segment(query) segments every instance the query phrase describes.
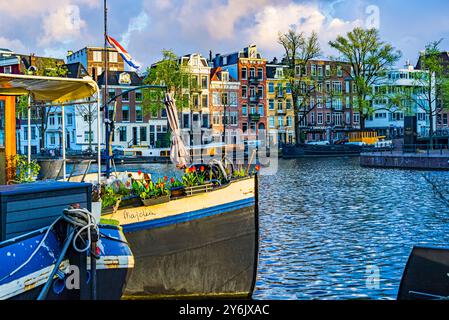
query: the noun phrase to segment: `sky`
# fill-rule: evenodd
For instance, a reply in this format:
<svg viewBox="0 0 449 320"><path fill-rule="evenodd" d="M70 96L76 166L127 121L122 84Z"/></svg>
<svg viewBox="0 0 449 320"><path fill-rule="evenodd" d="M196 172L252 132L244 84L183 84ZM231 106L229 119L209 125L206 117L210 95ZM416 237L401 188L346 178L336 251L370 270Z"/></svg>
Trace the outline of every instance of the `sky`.
<svg viewBox="0 0 449 320"><path fill-rule="evenodd" d="M273 57L282 57L282 49L276 40L278 33L293 28L306 34L315 31L319 34L323 57L338 55L329 47L328 42L358 26L379 28L382 39L401 51L403 56L398 65L403 65L408 60L414 65L421 50L431 41L444 39L441 45L442 50L449 50L449 20L447 16L449 1L445 0L295 0L127 0L108 0L108 34L118 40L143 68L160 59L162 49L171 49L177 54L200 53L207 57L211 49L213 54L235 52L251 44L256 44L263 57L270 61ZM0 48L8 48L18 53L43 55L61 58L65 58L68 50L76 51L86 46L103 46L103 0L0 0Z"/></svg>

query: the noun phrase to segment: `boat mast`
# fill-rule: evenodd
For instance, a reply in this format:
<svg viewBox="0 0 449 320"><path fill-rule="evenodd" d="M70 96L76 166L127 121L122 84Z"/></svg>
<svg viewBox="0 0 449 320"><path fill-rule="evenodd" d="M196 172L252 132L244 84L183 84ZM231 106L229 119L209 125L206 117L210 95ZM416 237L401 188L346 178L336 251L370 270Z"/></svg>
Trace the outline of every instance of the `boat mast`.
<svg viewBox="0 0 449 320"><path fill-rule="evenodd" d="M110 170L110 127L108 105L108 57L107 26L107 0L104 0L104 52L105 56L104 61L105 68L104 69L104 91L103 96L104 112L105 134L105 153L106 177L109 178ZM99 149L98 152L102 152ZM97 164L100 166L102 164Z"/></svg>

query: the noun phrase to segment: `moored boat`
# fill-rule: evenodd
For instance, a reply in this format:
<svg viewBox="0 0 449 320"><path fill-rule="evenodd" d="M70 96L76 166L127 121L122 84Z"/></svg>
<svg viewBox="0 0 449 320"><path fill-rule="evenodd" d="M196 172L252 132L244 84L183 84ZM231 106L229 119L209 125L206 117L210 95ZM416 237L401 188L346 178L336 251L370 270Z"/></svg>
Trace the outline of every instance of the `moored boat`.
<svg viewBox="0 0 449 320"><path fill-rule="evenodd" d="M203 297L251 297L255 284L258 256L258 196L257 175L236 180L208 191L170 200L169 202L148 206L133 207L122 209L104 217L118 220L121 224L135 256L135 268L125 289L125 296L139 296L147 298L174 298L198 296Z"/></svg>

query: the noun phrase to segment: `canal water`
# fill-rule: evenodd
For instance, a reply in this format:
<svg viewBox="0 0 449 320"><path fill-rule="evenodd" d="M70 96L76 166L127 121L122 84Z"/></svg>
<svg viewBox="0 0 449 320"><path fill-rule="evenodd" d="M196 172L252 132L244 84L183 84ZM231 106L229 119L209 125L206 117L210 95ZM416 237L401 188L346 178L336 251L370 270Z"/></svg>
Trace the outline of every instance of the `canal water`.
<svg viewBox="0 0 449 320"><path fill-rule="evenodd" d="M260 251L257 284L253 298L258 299L395 299L404 267L413 245L449 246L449 207L440 200L424 177L428 177L440 187L449 187L449 172L432 172L360 168L358 158L335 158L331 159L314 159L280 160L277 173L272 176L261 176L260 187ZM120 169L142 169L152 172L156 176L178 172L172 165L157 164L153 165L128 165Z"/></svg>

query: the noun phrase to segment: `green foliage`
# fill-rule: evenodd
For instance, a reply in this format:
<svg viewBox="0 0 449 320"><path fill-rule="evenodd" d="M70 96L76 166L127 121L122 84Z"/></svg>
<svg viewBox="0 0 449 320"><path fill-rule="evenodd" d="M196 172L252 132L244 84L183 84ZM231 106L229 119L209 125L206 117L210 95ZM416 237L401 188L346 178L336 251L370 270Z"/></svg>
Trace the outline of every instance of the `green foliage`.
<svg viewBox="0 0 449 320"><path fill-rule="evenodd" d="M237 170L234 170L233 175L233 177L237 178L241 178L246 176L246 172L244 168L243 167Z"/></svg>
<svg viewBox="0 0 449 320"><path fill-rule="evenodd" d="M354 84L356 98L355 110L361 114L361 126L364 127L364 120L369 116L373 114L374 110L371 99L374 85L381 79L385 77L388 71L401 57L401 52L396 50L391 44L386 43L380 39L379 31L375 28L366 30L357 26L345 36L338 36L335 41L330 41L329 45L338 51L344 61L350 64L353 70L348 75Z"/></svg>
<svg viewBox="0 0 449 320"><path fill-rule="evenodd" d="M180 180L176 178L171 178L170 183L170 189L173 188L183 187L184 185L184 183Z"/></svg>
<svg viewBox="0 0 449 320"><path fill-rule="evenodd" d="M19 155L15 155L17 156L14 156L14 161L16 165L16 175L15 180L20 183L25 183L34 181L39 173L40 169L40 167L36 160L32 160L29 164L26 156Z"/></svg>
<svg viewBox="0 0 449 320"><path fill-rule="evenodd" d="M25 70L23 74L30 75L42 76L55 77L66 77L68 72L67 68L62 61L50 58L37 57L35 61L36 65L34 66L38 70Z"/></svg>
<svg viewBox="0 0 449 320"><path fill-rule="evenodd" d="M178 108L187 108L189 105L189 98L184 93L184 89L189 87L189 75L188 68L179 64L177 55L173 51L167 50L162 50L163 59L147 69L147 76L144 81L144 84L155 85L165 85L168 91L173 94L176 104ZM163 101L165 92L161 90L145 89L143 91L143 109L146 114L154 113L165 107Z"/></svg>
<svg viewBox="0 0 449 320"><path fill-rule="evenodd" d="M168 186L164 180L162 179L158 179L156 183L152 181L144 185L142 183L139 195L142 200L164 196L166 196L170 194L170 192Z"/></svg>
<svg viewBox="0 0 449 320"><path fill-rule="evenodd" d="M117 194L112 186L106 186L104 189L102 199L102 208L106 208L109 207L117 205L115 204L123 197L119 194Z"/></svg>

